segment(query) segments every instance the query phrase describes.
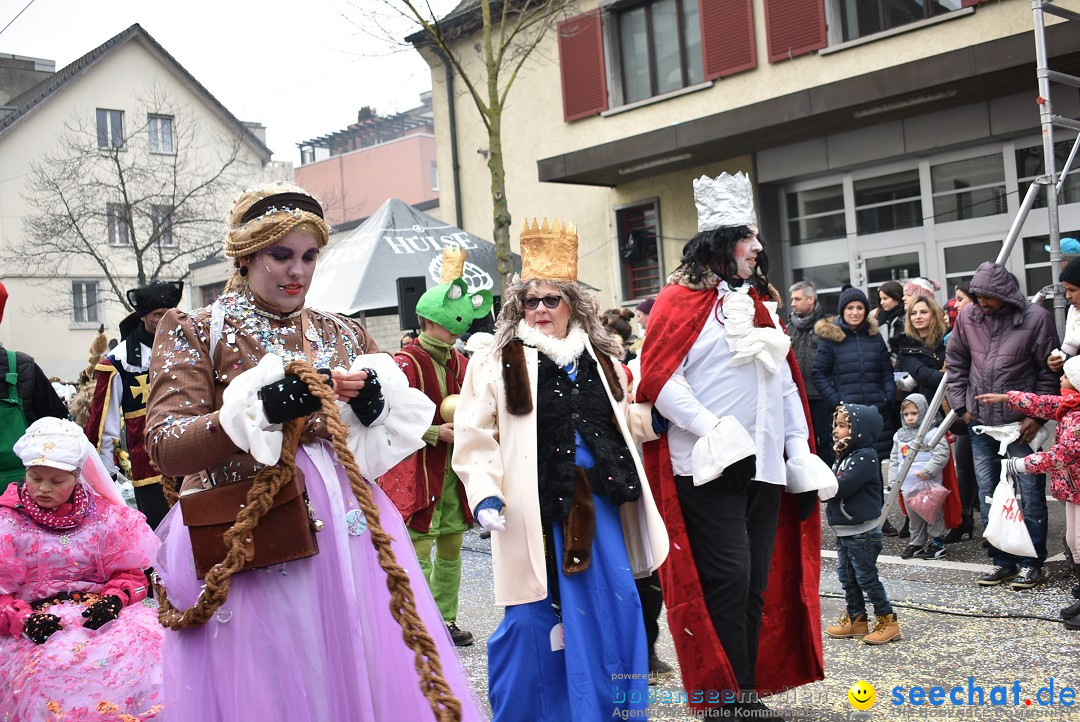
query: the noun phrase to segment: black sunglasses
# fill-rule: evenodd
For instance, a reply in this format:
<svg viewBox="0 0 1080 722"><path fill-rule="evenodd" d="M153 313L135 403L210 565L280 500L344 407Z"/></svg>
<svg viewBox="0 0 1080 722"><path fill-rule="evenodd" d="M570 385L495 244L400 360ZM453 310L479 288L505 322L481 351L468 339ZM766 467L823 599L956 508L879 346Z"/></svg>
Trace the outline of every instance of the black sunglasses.
<svg viewBox="0 0 1080 722"><path fill-rule="evenodd" d="M548 295L543 297L527 297L523 300L523 304L526 309L531 310L536 310L542 301L544 306L549 309L555 309L563 300L560 295Z"/></svg>

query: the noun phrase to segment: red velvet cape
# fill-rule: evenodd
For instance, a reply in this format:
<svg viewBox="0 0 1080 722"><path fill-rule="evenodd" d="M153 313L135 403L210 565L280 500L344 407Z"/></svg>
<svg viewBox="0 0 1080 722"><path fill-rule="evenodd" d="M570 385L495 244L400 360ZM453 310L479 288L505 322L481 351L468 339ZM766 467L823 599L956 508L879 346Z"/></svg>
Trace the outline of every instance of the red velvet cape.
<svg viewBox="0 0 1080 722"><path fill-rule="evenodd" d="M824 678L819 596L821 535L820 510L801 522L796 497L784 492L764 603L756 677L757 689L763 695L776 693ZM734 674L714 629L707 610L676 490L666 434L643 446L645 469L669 534L671 546L667 560L660 569L661 585L685 687L693 709L707 709L707 705L693 703L696 690L738 690ZM719 297L715 289L699 291L672 284L662 290L653 306L643 351L637 401L653 401L693 345ZM802 379L792 351L787 360L801 396L809 428L810 415ZM772 325L759 302L756 325ZM814 444L812 431L808 443Z"/></svg>

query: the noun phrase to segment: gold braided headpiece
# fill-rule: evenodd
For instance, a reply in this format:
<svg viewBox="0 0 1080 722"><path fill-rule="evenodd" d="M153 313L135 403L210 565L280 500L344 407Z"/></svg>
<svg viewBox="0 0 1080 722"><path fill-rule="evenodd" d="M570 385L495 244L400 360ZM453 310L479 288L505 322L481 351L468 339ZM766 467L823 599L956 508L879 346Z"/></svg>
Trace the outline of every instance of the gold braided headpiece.
<svg viewBox="0 0 1080 722"><path fill-rule="evenodd" d="M522 270L520 276L523 280L546 280L577 281L578 237L574 227L555 219L549 224L546 216L540 225L534 217L531 227L527 219L520 237L520 245L522 261Z"/></svg>
<svg viewBox="0 0 1080 722"><path fill-rule="evenodd" d="M225 256L232 258L246 257L263 249L278 241L291 231L299 228L313 232L321 248L328 244L330 229L321 216L321 207L311 194L294 184L282 182L262 184L245 190L235 203L229 219L229 229L226 236L223 249ZM252 207L259 203L268 206L252 218L244 219ZM273 204L275 196L283 199L282 204ZM307 200L303 203L297 203L296 199Z"/></svg>

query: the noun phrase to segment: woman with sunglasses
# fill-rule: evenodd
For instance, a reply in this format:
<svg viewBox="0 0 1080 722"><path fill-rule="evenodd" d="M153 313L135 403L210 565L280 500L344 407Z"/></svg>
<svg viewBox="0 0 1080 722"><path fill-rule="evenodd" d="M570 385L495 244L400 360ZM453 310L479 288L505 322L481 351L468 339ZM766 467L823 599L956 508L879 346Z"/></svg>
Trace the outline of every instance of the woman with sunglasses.
<svg viewBox="0 0 1080 722"><path fill-rule="evenodd" d="M503 620L488 642L489 697L494 720L581 721L645 716L647 708L648 651L643 618L634 579L655 570L667 556L667 535L653 500L627 421L626 376L617 360L618 346L602 325L597 301L577 284L577 235L562 225L551 227L527 226L521 237L522 271L506 289L492 347L474 356L467 370L456 415L453 462L478 521L491 534L496 603L507 608Z"/></svg>

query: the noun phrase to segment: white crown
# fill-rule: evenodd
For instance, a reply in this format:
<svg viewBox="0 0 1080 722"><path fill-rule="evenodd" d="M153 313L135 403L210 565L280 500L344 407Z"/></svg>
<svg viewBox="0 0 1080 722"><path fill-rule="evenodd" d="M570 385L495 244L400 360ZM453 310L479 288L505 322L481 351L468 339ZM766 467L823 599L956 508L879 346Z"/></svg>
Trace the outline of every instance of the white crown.
<svg viewBox="0 0 1080 722"><path fill-rule="evenodd" d="M724 227L736 227L758 223L754 208L752 187L749 177L740 171L733 175L724 172L714 179L704 176L693 181L694 197L698 215L698 233Z"/></svg>

